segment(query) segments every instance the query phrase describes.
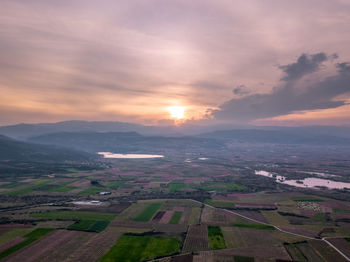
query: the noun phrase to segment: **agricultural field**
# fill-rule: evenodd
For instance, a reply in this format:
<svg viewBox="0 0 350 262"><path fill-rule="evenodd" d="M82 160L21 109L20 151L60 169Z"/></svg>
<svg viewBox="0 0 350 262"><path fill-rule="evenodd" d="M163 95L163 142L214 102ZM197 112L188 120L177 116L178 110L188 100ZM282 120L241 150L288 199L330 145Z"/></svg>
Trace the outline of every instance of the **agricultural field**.
<svg viewBox="0 0 350 262"><path fill-rule="evenodd" d="M182 183L172 183L170 184L169 185L169 189L170 193L173 193L177 191L181 191L182 188L186 188L186 185Z"/></svg>
<svg viewBox="0 0 350 262"><path fill-rule="evenodd" d="M32 217L53 220L92 220L96 221L101 220L105 220L110 221L114 219L115 215L110 213L89 212L83 211L69 211L64 210L60 211L54 211L39 213L34 213L30 214Z"/></svg>
<svg viewBox="0 0 350 262"><path fill-rule="evenodd" d="M109 221L104 221L86 220L81 220L69 226L68 229L74 230L78 230L95 232L99 232L103 231L108 225L109 223Z"/></svg>
<svg viewBox="0 0 350 262"><path fill-rule="evenodd" d="M236 227L247 228L253 229L270 230L275 230L275 228L273 226L261 224L253 224L237 223L232 223L232 226Z"/></svg>
<svg viewBox="0 0 350 262"><path fill-rule="evenodd" d="M208 226L208 235L210 248L211 250L224 249L226 248L226 245L225 240L220 227L216 226Z"/></svg>
<svg viewBox="0 0 350 262"><path fill-rule="evenodd" d="M312 240L310 241L304 241L291 244L286 244L286 249L291 257L295 260L300 261L344 261L344 258L340 255L333 249L325 243L321 241L317 240Z"/></svg>
<svg viewBox="0 0 350 262"><path fill-rule="evenodd" d="M224 201L215 201L208 199L206 199L204 203L215 207L228 208L234 208L235 206L236 205L232 202Z"/></svg>
<svg viewBox="0 0 350 262"><path fill-rule="evenodd" d="M350 203L340 197L344 192L336 191L326 195L320 190L313 194L308 189L288 191L281 185L266 185L264 178L257 177L252 173L255 167L249 163L228 162L226 155L220 153L207 160L198 160L198 156L189 156L190 162L184 162L183 156L175 156L178 162L159 160L141 160L136 163L129 160L106 161L104 168L89 170L71 169L38 177L30 175L0 183L1 212L0 229L0 254L4 254L4 261L23 261L30 256L30 261L71 262L85 261L89 262L102 261L233 261L275 261L279 259L287 261L344 261L335 250L322 239L323 237L349 256L350 236ZM41 228L48 229L47 233L40 236L30 232L40 232Z"/></svg>
<svg viewBox="0 0 350 262"><path fill-rule="evenodd" d="M158 210L162 205L162 203L151 203L134 218L134 221L145 222L147 222L152 219L152 218Z"/></svg>
<svg viewBox="0 0 350 262"><path fill-rule="evenodd" d="M169 222L169 224L177 224L179 223L182 216L183 212L179 211L175 211L171 218Z"/></svg>
<svg viewBox="0 0 350 262"><path fill-rule="evenodd" d="M208 227L204 225L191 225L188 230L186 238L184 244L183 248L183 252L201 251L205 250L209 250L208 228Z"/></svg>
<svg viewBox="0 0 350 262"><path fill-rule="evenodd" d="M7 249L6 249L0 253L0 259L2 259L21 249L49 233L53 231L55 229L39 228L23 236L23 241L19 242L19 243L12 246Z"/></svg>
<svg viewBox="0 0 350 262"><path fill-rule="evenodd" d="M174 238L168 238L147 236L129 235L123 235L117 242L99 261L104 262L115 261L136 262L160 256L168 255L173 254L179 251L180 245L180 239ZM125 252L126 249L129 252Z"/></svg>

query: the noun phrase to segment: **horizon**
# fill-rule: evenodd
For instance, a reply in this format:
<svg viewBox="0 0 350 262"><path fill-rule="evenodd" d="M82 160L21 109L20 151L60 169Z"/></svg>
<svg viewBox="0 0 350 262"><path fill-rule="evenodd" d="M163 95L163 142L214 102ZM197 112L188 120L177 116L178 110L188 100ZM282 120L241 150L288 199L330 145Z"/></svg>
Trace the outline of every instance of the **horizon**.
<svg viewBox="0 0 350 262"><path fill-rule="evenodd" d="M76 123L80 122L85 123L117 123L124 124L137 125L147 127L163 127L182 128L187 126L208 127L217 127L219 128L224 127L228 127L228 128L232 127L232 129L237 128L241 129L244 128L270 128L268 127L275 128L296 128L329 127L350 127L350 124L346 124L330 125L326 124L296 125L252 125L254 124L249 125L224 123L225 124L217 124L213 123L205 125L201 124L197 125L195 123L185 122L178 124L172 124L174 123L167 124L161 123L153 124L144 124L135 122L113 121L86 120L72 119L71 120L55 121L49 122L51 121L39 122L19 122L11 124L0 125L0 127L6 127L22 125L47 125L45 124L51 125L63 123L72 123L76 122Z"/></svg>

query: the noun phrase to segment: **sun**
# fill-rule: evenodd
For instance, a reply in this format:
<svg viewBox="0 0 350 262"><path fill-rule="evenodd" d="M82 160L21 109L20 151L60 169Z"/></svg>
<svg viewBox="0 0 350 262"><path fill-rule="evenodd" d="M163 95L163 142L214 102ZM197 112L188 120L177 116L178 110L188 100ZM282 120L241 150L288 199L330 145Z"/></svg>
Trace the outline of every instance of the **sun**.
<svg viewBox="0 0 350 262"><path fill-rule="evenodd" d="M172 118L179 120L184 118L185 108L186 107L180 106L170 106L172 107L168 107L168 110Z"/></svg>

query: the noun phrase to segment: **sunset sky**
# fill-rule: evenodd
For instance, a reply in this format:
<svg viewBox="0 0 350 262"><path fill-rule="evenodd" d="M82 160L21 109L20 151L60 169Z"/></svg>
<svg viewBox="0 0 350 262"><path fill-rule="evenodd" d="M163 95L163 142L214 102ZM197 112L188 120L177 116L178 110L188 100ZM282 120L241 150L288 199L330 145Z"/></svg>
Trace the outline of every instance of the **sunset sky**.
<svg viewBox="0 0 350 262"><path fill-rule="evenodd" d="M220 123L266 125L350 125L350 0L248 0L244 1L222 0L136 0L128 1L76 0L0 0L0 125L22 123L54 122L67 120L116 121L132 122L150 125L172 124L179 121L197 124L215 124Z"/></svg>

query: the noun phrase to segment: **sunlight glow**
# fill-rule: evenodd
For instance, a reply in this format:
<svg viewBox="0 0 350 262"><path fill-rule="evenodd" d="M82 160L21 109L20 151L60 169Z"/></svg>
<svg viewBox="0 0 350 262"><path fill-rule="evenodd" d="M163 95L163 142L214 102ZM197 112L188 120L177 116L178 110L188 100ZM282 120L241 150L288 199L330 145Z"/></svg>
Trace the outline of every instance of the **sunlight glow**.
<svg viewBox="0 0 350 262"><path fill-rule="evenodd" d="M180 106L170 106L172 107L168 107L168 110L172 118L177 119L182 119L184 118L185 108L186 107Z"/></svg>

